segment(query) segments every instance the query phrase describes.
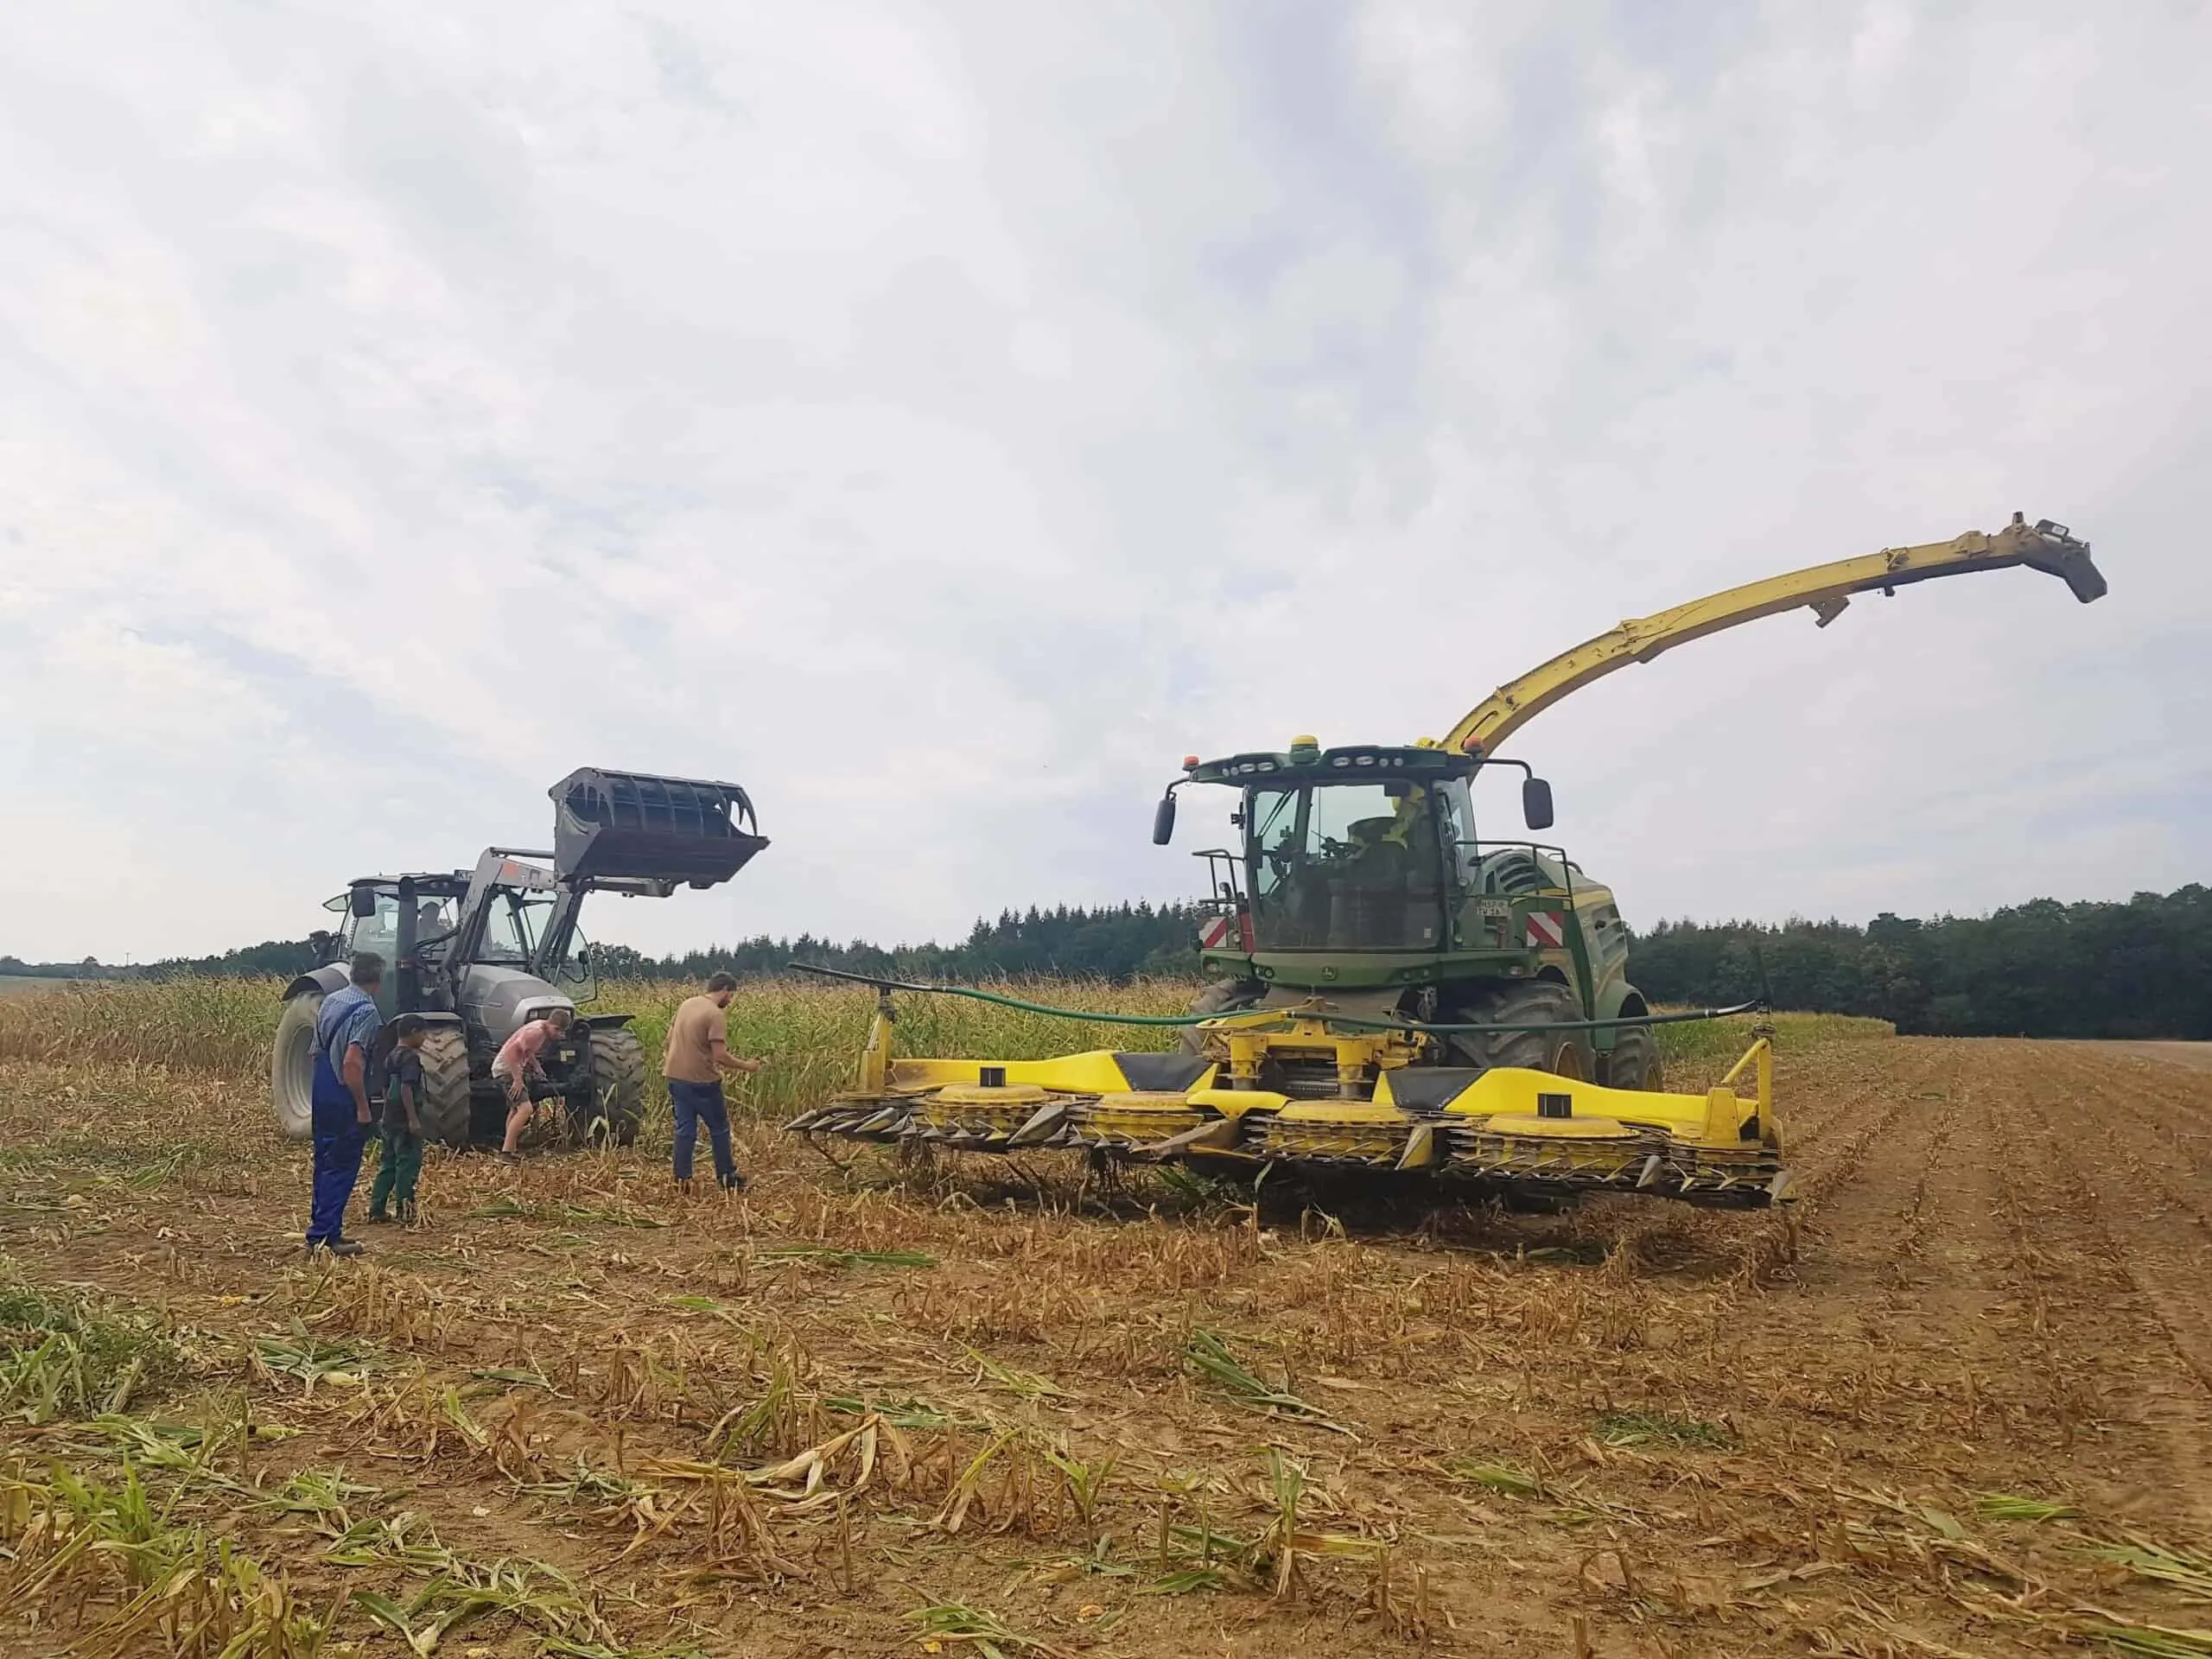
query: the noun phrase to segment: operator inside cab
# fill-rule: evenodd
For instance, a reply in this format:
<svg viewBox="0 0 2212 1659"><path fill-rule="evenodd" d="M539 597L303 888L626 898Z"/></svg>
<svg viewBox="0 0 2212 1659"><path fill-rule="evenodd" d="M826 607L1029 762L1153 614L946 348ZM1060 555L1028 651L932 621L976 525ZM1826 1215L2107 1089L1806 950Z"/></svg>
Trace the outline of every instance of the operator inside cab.
<svg viewBox="0 0 2212 1659"><path fill-rule="evenodd" d="M1353 861L1370 862L1377 858L1395 860L1394 854L1383 849L1396 849L1413 855L1434 849L1435 841L1427 788L1417 784L1394 780L1383 785L1383 793L1394 802L1392 815L1357 820L1348 829Z"/></svg>

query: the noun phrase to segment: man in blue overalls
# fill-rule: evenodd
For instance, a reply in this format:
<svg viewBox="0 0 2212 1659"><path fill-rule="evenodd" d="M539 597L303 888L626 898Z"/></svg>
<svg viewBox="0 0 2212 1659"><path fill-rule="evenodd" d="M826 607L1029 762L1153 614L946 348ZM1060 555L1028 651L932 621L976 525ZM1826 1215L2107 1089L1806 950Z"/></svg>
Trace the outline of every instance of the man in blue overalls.
<svg viewBox="0 0 2212 1659"><path fill-rule="evenodd" d="M335 1255L359 1255L365 1247L342 1236L343 1215L355 1189L371 1122L370 1073L382 1020L373 998L383 977L384 958L372 952L361 952L351 958L350 984L326 998L316 1020L311 1117L314 1163L311 1217L305 1239L310 1254L321 1248Z"/></svg>

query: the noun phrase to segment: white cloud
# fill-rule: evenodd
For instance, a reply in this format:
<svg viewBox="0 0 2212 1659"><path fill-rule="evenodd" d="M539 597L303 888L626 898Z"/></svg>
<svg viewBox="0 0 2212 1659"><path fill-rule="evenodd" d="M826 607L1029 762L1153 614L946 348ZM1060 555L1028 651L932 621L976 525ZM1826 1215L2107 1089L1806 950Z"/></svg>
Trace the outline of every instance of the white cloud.
<svg viewBox="0 0 2212 1659"><path fill-rule="evenodd" d="M1976 908L2038 893L2098 897L2202 878L2212 842L2202 654L2212 587L2190 540L2204 515L2209 24L2190 14L1987 5L1727 6L1688 14L1410 1L1080 11L850 2L810 7L79 7L0 29L0 781L22 800L0 869L0 950L141 957L298 931L345 878L543 836L543 786L581 761L736 777L755 791L775 848L728 890L603 912L599 931L660 946L761 930L940 938L1003 906L1189 892L1192 868L1146 841L1150 796L1185 750L1436 733L1496 682L1618 619L1772 570L1994 524L2016 505L2094 537L2114 591L2090 611L2025 573L1864 601L1826 633L1793 616L1628 673L1548 715L1515 746L1559 779L1565 832L1633 915ZM54 882L73 844L107 873Z"/></svg>

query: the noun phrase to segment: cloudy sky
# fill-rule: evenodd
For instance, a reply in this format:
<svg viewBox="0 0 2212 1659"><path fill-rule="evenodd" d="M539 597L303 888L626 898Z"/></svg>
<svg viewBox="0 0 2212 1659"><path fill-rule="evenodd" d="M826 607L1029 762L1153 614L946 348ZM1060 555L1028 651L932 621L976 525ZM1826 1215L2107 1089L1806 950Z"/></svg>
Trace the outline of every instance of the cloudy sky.
<svg viewBox="0 0 2212 1659"><path fill-rule="evenodd" d="M302 933L346 877L546 836L546 785L582 762L739 779L776 844L730 887L658 904L602 899L594 932L657 949L767 931L915 940L1007 906L1188 893L1205 824L1153 849L1150 804L1183 753L1439 734L1492 685L1622 617L1791 567L2048 515L2094 540L2113 591L2094 607L2022 571L1861 601L1829 631L1789 615L1625 672L1542 717L1512 745L1555 780L1563 836L1640 924L1662 916L1972 911L2040 894L2103 899L2212 878L2212 12L2192 3L1471 3L1469 0L1244 0L1244 3L345 4L80 0L0 24L0 952L141 958Z"/></svg>

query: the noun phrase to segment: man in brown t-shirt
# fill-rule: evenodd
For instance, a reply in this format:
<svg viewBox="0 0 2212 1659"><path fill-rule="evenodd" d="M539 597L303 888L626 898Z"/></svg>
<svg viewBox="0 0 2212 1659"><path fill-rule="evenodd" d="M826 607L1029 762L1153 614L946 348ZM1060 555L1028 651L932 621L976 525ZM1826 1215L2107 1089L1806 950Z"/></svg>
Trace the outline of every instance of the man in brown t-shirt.
<svg viewBox="0 0 2212 1659"><path fill-rule="evenodd" d="M662 1071L671 1096L674 1121L673 1170L678 1189L690 1191L698 1128L702 1121L709 1132L719 1185L727 1191L741 1190L747 1183L734 1165L721 1077L726 1073L752 1074L762 1070L765 1061L731 1055L726 1045L726 1012L738 982L726 971L711 976L703 994L686 1000L671 1019Z"/></svg>

